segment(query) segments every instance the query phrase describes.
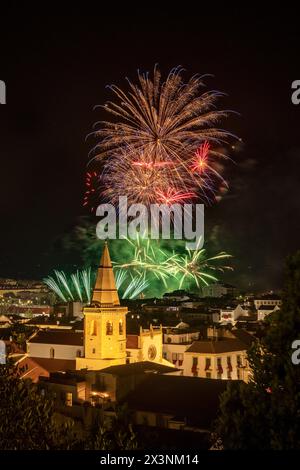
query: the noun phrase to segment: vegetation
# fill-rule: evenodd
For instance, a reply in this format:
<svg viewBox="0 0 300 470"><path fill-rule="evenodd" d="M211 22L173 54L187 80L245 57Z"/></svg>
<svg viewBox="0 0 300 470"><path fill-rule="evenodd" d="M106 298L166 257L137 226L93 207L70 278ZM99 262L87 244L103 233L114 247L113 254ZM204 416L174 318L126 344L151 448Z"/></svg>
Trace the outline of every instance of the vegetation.
<svg viewBox="0 0 300 470"><path fill-rule="evenodd" d="M292 344L295 340L300 339L300 251L288 259L286 267L286 279L282 306L280 310L273 313L266 319L266 327L264 336L253 347L249 353L249 361L252 372L252 378L249 384L241 383L232 383L221 399L220 413L216 425L216 436L224 449L270 449L274 450L291 449L300 449L300 365L293 365L291 358L293 353Z"/></svg>

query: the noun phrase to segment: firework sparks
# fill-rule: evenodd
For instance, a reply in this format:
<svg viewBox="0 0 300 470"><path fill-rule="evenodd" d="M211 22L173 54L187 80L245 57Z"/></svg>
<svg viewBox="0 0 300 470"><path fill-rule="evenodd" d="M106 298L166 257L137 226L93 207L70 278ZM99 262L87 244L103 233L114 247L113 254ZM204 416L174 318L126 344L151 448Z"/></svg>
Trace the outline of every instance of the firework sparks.
<svg viewBox="0 0 300 470"><path fill-rule="evenodd" d="M82 271L78 271L74 274L72 274L68 277L63 271L54 271L56 278L51 276L44 279L44 283L54 291L63 302L73 301L77 301L86 302L90 303L91 299L91 283L92 277L90 268Z"/></svg>
<svg viewBox="0 0 300 470"><path fill-rule="evenodd" d="M199 148L196 152L194 160L191 168L193 172L197 172L201 174L206 170L207 164L207 160L209 152L210 146L209 142L204 142Z"/></svg>
<svg viewBox="0 0 300 470"><path fill-rule="evenodd" d="M84 195L83 202L83 206L85 207L89 207L90 211L93 213L98 205L99 197L99 177L98 172L94 171L92 172L87 172L86 177L85 186L86 184L86 189Z"/></svg>
<svg viewBox="0 0 300 470"><path fill-rule="evenodd" d="M131 281L127 287L127 288L122 296L123 299L127 298L131 299L135 299L136 298L149 286L149 282L143 277L136 276L131 278Z"/></svg>
<svg viewBox="0 0 300 470"><path fill-rule="evenodd" d="M187 283L194 283L198 288L202 285L208 285L210 281L218 281L217 277L212 273L216 271L222 271L232 269L230 266L218 264L225 259L231 258L231 255L221 252L214 256L208 257L205 249L187 250L186 254L176 254L159 248L156 243L148 238L139 236L135 241L126 238L126 240L134 249L134 253L132 259L126 263L115 265L121 271L131 272L139 278L150 281L152 276L162 282L167 289L170 281L174 287L174 281L176 281L176 288L180 289Z"/></svg>
<svg viewBox="0 0 300 470"><path fill-rule="evenodd" d="M196 197L196 194L193 192L189 192L185 193L180 191L176 191L176 190L172 188L168 188L166 192L164 193L163 191L157 190L156 193L157 199L159 203L164 203L162 204L170 205L175 203L179 203L186 202L191 199Z"/></svg>
<svg viewBox="0 0 300 470"><path fill-rule="evenodd" d="M116 99L107 103L104 108L117 122L102 121L95 124L101 126L93 134L99 141L92 151L92 160L98 162L103 180L103 197L114 203L121 196L127 195L131 201L149 204L157 202L157 196L164 194L172 187L176 193L197 195L204 200L208 200L214 190L213 178L204 178L206 158L203 153L208 151L210 146L223 146L231 136L228 132L217 127L217 123L229 113L216 108L216 102L222 94L214 91L202 91L204 84L203 78L195 76L185 83L182 77L183 70L179 67L172 70L164 82L156 66L151 80L148 74L138 73L138 85L128 81L129 94L113 84L110 88ZM201 174L195 169L196 159L199 167L199 157L197 153L200 145L202 155L200 163L202 167ZM214 152L214 157L225 157L220 152ZM178 202L184 203L187 198L181 197Z"/></svg>

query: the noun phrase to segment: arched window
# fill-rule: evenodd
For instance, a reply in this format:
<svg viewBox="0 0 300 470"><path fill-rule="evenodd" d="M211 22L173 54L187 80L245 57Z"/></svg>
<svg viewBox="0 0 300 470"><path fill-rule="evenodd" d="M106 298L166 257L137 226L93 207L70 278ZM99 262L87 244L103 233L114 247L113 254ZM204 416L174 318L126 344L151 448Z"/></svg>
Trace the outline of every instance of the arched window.
<svg viewBox="0 0 300 470"><path fill-rule="evenodd" d="M113 333L113 326L112 322L109 322L109 320L106 324L106 335L112 335Z"/></svg>
<svg viewBox="0 0 300 470"><path fill-rule="evenodd" d="M95 320L92 320L90 324L90 335L95 336L97 335L97 324Z"/></svg>
<svg viewBox="0 0 300 470"><path fill-rule="evenodd" d="M53 347L51 347L50 350L50 358L54 358L55 356L55 351Z"/></svg>
<svg viewBox="0 0 300 470"><path fill-rule="evenodd" d="M123 335L124 330L123 327L123 322L121 319L119 322L119 335Z"/></svg>

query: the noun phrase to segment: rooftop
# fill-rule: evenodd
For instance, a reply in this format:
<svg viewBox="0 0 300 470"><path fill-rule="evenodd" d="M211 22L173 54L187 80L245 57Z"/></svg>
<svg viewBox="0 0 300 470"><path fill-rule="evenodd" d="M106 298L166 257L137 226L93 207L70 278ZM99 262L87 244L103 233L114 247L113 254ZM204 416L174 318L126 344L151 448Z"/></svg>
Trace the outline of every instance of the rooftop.
<svg viewBox="0 0 300 470"><path fill-rule="evenodd" d="M259 296L255 297L255 300L281 300L281 297L279 295L275 294L266 294Z"/></svg>
<svg viewBox="0 0 300 470"><path fill-rule="evenodd" d="M267 310L272 311L277 307L273 305L262 305L258 307L258 310Z"/></svg>
<svg viewBox="0 0 300 470"><path fill-rule="evenodd" d="M177 417L177 419L186 419L188 424L192 424L197 425L202 428L209 429L216 416L219 405L219 400L220 394L224 392L227 386L228 381L224 380L201 379L203 378L151 374L142 382L126 397L126 401L130 409L170 414Z"/></svg>
<svg viewBox="0 0 300 470"><path fill-rule="evenodd" d="M148 361L139 362L130 364L118 365L108 367L100 370L101 373L109 374L119 376L126 376L140 374L166 374L174 372L179 371L179 369Z"/></svg>
<svg viewBox="0 0 300 470"><path fill-rule="evenodd" d="M28 343L52 344L62 345L66 345L83 346L83 333L78 333L68 330L39 330L37 334L28 340Z"/></svg>
<svg viewBox="0 0 300 470"><path fill-rule="evenodd" d="M192 353L213 354L228 353L236 351L243 351L248 349L247 345L239 339L219 339L221 340L201 341L194 341L191 346L187 349L186 353Z"/></svg>

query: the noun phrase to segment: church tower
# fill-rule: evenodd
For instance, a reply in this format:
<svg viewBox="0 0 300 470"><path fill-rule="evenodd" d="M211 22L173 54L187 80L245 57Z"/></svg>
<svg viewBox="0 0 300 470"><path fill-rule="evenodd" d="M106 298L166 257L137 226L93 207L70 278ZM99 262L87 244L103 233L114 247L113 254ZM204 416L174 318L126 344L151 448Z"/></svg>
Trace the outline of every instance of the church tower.
<svg viewBox="0 0 300 470"><path fill-rule="evenodd" d="M105 244L97 274L97 276L92 298L91 305L84 308L84 357L76 358L76 370L81 369L98 370L113 365L120 365L126 363L126 321L127 307L121 307L115 283L114 275L107 243Z"/></svg>

